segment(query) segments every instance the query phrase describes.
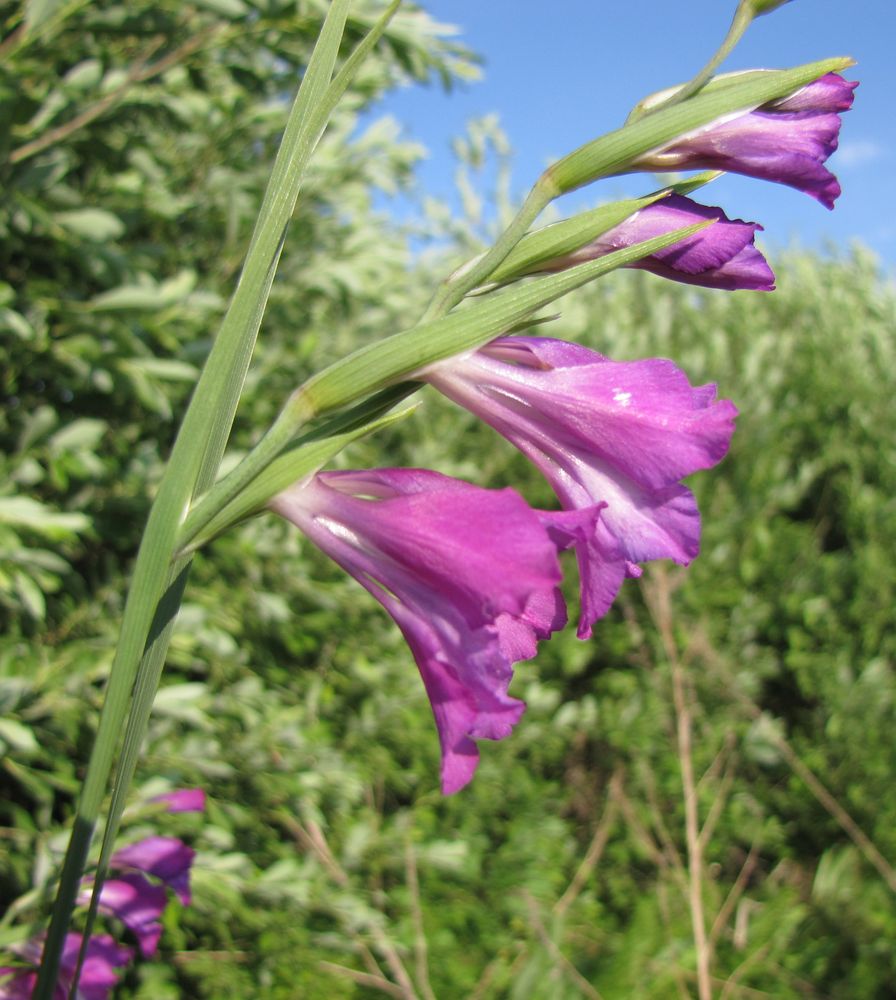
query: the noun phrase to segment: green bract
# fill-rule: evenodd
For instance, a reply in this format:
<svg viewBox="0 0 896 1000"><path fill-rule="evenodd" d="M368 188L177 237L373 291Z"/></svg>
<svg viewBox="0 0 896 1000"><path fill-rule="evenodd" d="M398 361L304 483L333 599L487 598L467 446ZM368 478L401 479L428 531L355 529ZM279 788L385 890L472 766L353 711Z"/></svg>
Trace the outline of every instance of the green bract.
<svg viewBox="0 0 896 1000"><path fill-rule="evenodd" d="M715 87L708 86L697 95L684 102L660 108L613 132L592 141L552 165L544 174L544 184L555 196L575 189L602 177L626 172L639 157L724 116L748 111L770 101L783 97L827 73L845 69L853 61L843 56L806 64L791 69L727 77L723 85Z"/></svg>

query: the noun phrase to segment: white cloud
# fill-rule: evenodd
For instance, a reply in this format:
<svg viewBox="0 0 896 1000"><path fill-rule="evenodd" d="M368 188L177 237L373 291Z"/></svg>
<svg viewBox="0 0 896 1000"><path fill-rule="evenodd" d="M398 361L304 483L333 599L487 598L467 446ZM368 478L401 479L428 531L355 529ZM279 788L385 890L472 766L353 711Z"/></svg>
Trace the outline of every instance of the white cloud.
<svg viewBox="0 0 896 1000"><path fill-rule="evenodd" d="M836 154L838 166L850 168L864 166L885 157L887 152L884 146L874 140L852 139L841 143Z"/></svg>

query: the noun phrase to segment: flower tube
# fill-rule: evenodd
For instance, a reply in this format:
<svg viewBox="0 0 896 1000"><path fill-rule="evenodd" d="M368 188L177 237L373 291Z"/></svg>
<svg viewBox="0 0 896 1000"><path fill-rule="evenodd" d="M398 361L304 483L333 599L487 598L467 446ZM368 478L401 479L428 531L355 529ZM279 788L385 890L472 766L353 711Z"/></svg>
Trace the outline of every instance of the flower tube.
<svg viewBox="0 0 896 1000"><path fill-rule="evenodd" d="M735 407L728 401L715 399L715 386L692 387L684 374L670 360L656 359L618 363L584 347L553 339L516 336L499 338L481 349L435 365L418 376L495 428L540 467L566 511L602 509L589 525L577 525L574 538L582 584L582 603L578 636L588 638L594 622L607 612L625 577L641 575L640 562L667 557L685 565L698 554L700 525L695 498L679 481L685 475L715 465L726 454L734 427Z"/></svg>
<svg viewBox="0 0 896 1000"><path fill-rule="evenodd" d="M525 709L524 703L508 694L513 662L533 656L538 642L566 623L566 611L558 587L561 576L556 551L572 543L577 532L600 516L595 506L572 515L539 515L513 490L490 491L423 469L382 469L378 470L324 472L285 491L273 500L270 507L292 522L375 597L396 621L413 653L431 703L441 745L441 781L444 794L454 793L470 781L478 763L477 738L498 740L507 737Z"/></svg>

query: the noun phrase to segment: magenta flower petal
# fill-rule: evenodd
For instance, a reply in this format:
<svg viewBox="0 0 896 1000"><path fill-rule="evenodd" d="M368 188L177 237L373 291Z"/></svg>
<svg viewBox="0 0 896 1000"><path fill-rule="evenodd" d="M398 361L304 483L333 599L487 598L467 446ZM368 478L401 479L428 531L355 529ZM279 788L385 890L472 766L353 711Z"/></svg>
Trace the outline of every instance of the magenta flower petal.
<svg viewBox="0 0 896 1000"><path fill-rule="evenodd" d="M37 979L37 973L31 970L10 966L0 967L0 1000L31 1000ZM64 991L57 990L53 1000L65 1000Z"/></svg>
<svg viewBox="0 0 896 1000"><path fill-rule="evenodd" d="M565 624L565 609L557 587L561 577L555 544L535 512L513 490L489 491L423 469L389 469L360 472L327 472L284 492L271 503L272 508L293 522L327 554L363 585L393 617L410 645L430 700L442 749L442 789L448 795L469 783L479 761L475 738L501 739L508 735L524 710L524 703L507 695L514 661L533 655L538 640Z"/></svg>
<svg viewBox="0 0 896 1000"><path fill-rule="evenodd" d="M682 196L672 194L647 206L584 247L546 265L544 270L557 270L588 260L596 259L612 252L702 221L715 220L713 225L631 265L680 282L728 290L773 290L774 276L764 257L754 246L755 232L763 228L757 224L728 219L720 208L704 206Z"/></svg>
<svg viewBox="0 0 896 1000"><path fill-rule="evenodd" d="M859 83L847 81L837 73L829 73L801 88L793 94L767 106L770 110L788 112L838 113L850 110L854 101L854 91Z"/></svg>
<svg viewBox="0 0 896 1000"><path fill-rule="evenodd" d="M840 185L824 164L837 147L841 123L839 115L851 107L856 82L848 82L837 74L829 73L785 98L727 120L718 121L677 139L672 143L639 159L635 166L644 170L720 169L785 184L810 194L830 209L840 193Z"/></svg>
<svg viewBox="0 0 896 1000"><path fill-rule="evenodd" d="M118 981L118 971L128 963L133 955L130 948L117 945L110 935L93 935L89 940L78 986L78 1000L106 1000ZM43 946L43 936L29 940L19 951L32 968L16 969L8 967L0 969L0 978L6 973L11 973L10 979L0 980L0 1000L30 1000L37 980L37 972L32 970L40 963ZM59 976L54 993L54 1000L67 1000L74 974L83 938L80 933L70 932L66 937L61 958Z"/></svg>
<svg viewBox="0 0 896 1000"><path fill-rule="evenodd" d="M566 539L576 548L582 581L582 608L578 635L588 637L593 623L607 611L625 577L639 575L638 562L667 557L686 565L699 550L699 515L692 494L678 482L684 476L717 463L727 453L737 409L729 402L715 400L715 386L694 387L672 362L660 359L617 363L578 345L543 338L504 337L477 351L439 363L421 376L454 401L481 417L511 441L542 470L566 510L587 512L590 521L565 526ZM565 529L557 524L551 529L557 542Z"/></svg>
<svg viewBox="0 0 896 1000"><path fill-rule="evenodd" d="M189 789L180 789L153 797L150 801L154 803L166 803L168 812L172 813L191 812L204 812L206 807L206 794L202 788L191 788Z"/></svg>
<svg viewBox="0 0 896 1000"><path fill-rule="evenodd" d="M143 957L150 957L155 953L162 930L160 919L168 901L165 889L161 886L152 884L141 874L135 872L123 874L105 881L100 894L99 908L119 920L136 936ZM91 893L87 892L79 898L79 903L89 903Z"/></svg>
<svg viewBox="0 0 896 1000"><path fill-rule="evenodd" d="M125 966L131 959L132 955L131 949L117 944L111 936L104 934L92 936L89 940L85 959L81 972L78 985L78 996L84 1000L106 1000L118 981L118 970ZM69 984L74 976L82 935L75 933L70 933L66 938L61 965L62 972Z"/></svg>
<svg viewBox="0 0 896 1000"><path fill-rule="evenodd" d="M191 899L189 885L189 871L196 852L177 838L161 836L152 836L143 840L125 847L116 852L111 859L110 867L121 870L132 869L155 876L165 882L179 897L184 905L188 905Z"/></svg>

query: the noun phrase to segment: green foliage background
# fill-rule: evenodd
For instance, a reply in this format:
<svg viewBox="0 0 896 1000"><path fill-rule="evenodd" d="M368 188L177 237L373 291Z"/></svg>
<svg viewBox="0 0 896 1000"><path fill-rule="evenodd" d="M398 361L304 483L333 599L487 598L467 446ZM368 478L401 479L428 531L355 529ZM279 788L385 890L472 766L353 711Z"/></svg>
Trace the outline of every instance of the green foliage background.
<svg viewBox="0 0 896 1000"><path fill-rule="evenodd" d="M701 293L638 273L616 274L563 303L562 315L542 331L580 341L618 358L669 355L697 382L714 381L742 410L733 451L720 468L694 478L704 518L703 554L686 572L659 565L631 583L589 644L560 634L518 670L513 689L530 707L510 740L485 746L474 784L450 800L437 793L438 745L422 686L399 633L364 592L280 522L262 517L221 538L198 556L154 717L134 801L168 788L201 784L211 796L207 817L131 817L129 836L166 828L198 847L192 907L169 906L159 958L128 973L121 997L370 997L407 977L402 997L665 997L695 993L681 774L671 663L686 677L701 821L709 821L701 886L714 946L712 971L718 996L885 998L893 995L896 862L894 631L896 295L864 252L831 259L792 254L775 262L779 288L773 295ZM236 276L287 108L326 4L314 0L0 4L0 260L0 438L0 745L1 947L29 935L46 919L46 884L61 853L115 641L128 568L183 405ZM236 446L252 442L299 380L349 349L405 326L476 226L473 175L496 133L479 124L461 146L471 217L450 222L436 205L427 224L450 248L421 258L373 207L373 194L408 182L420 153L385 119L358 130L358 113L403 75L452 81L475 64L420 12L401 12L322 142L294 221L237 424ZM473 419L427 393L417 416L341 454L340 465L420 464L491 486L515 485L533 504L551 505L549 490L519 456ZM380 11L379 3L356 2L349 33L355 39ZM871 839L856 838L839 808Z"/></svg>

